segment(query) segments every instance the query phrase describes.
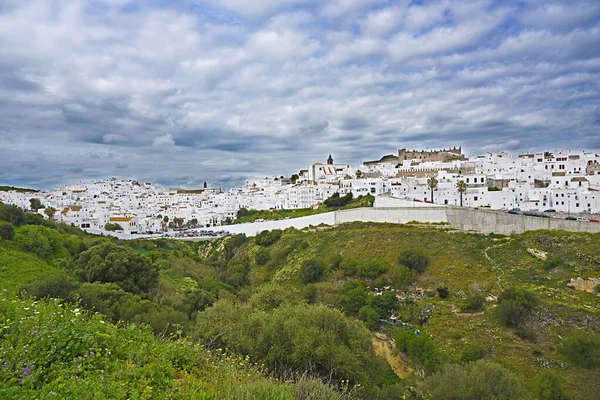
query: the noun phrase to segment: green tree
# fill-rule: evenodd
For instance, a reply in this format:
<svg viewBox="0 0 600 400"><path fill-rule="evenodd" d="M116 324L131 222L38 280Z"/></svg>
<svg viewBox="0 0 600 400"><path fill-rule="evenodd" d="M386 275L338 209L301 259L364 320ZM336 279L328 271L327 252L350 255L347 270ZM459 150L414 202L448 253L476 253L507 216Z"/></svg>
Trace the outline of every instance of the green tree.
<svg viewBox="0 0 600 400"><path fill-rule="evenodd" d="M25 214L22 209L14 205L6 205L0 202L0 219L12 223L16 227L18 227L25 224L26 221Z"/></svg>
<svg viewBox="0 0 600 400"><path fill-rule="evenodd" d="M342 294L339 299L339 307L345 312L349 314L356 314L360 308L364 306L366 301L367 296L366 291L366 285L361 282L351 281L347 281L344 285Z"/></svg>
<svg viewBox="0 0 600 400"><path fill-rule="evenodd" d="M240 208L237 213L237 217L238 219L249 215L250 213L248 209L244 208Z"/></svg>
<svg viewBox="0 0 600 400"><path fill-rule="evenodd" d="M123 230L122 226L120 224L116 223L108 223L105 225L105 229L108 231L116 231Z"/></svg>
<svg viewBox="0 0 600 400"><path fill-rule="evenodd" d="M368 305L364 305L366 306L361 307L358 312L360 320L364 322L368 329L372 331L379 329L379 322L380 316L376 310L372 307Z"/></svg>
<svg viewBox="0 0 600 400"><path fill-rule="evenodd" d="M146 293L156 285L158 277L158 270L156 266L151 263L150 258L137 252L130 248L118 246L109 242L95 246L81 253L76 264L76 273L80 280L86 282L114 282L126 291L137 294Z"/></svg>
<svg viewBox="0 0 600 400"><path fill-rule="evenodd" d="M457 182L456 187L460 195L460 205L462 208L463 204L463 193L466 192L467 188L467 186L463 179Z"/></svg>
<svg viewBox="0 0 600 400"><path fill-rule="evenodd" d="M30 204L30 209L33 210L37 210L45 208L45 207L38 198L32 198L29 200Z"/></svg>
<svg viewBox="0 0 600 400"><path fill-rule="evenodd" d="M299 277L303 283L309 283L318 281L322 276L325 269L323 264L319 261L315 259L310 259L304 261L301 265L299 273Z"/></svg>
<svg viewBox="0 0 600 400"><path fill-rule="evenodd" d="M255 261L257 265L266 265L270 260L270 253L269 249L262 247L260 247L255 254Z"/></svg>
<svg viewBox="0 0 600 400"><path fill-rule="evenodd" d="M256 235L255 239L255 243L260 246L266 247L270 246L276 242L282 237L283 231L278 229L269 231L265 230Z"/></svg>
<svg viewBox="0 0 600 400"><path fill-rule="evenodd" d="M0 221L0 241L3 240L12 240L14 237L14 225L9 222L4 221Z"/></svg>
<svg viewBox="0 0 600 400"><path fill-rule="evenodd" d="M423 255L414 249L410 249L399 254L399 263L409 268L418 272L424 272L428 264L428 259Z"/></svg>
<svg viewBox="0 0 600 400"><path fill-rule="evenodd" d="M478 284L472 284L469 288L466 299L466 310L470 312L476 312L483 311L485 307L485 297L481 289Z"/></svg>
<svg viewBox="0 0 600 400"><path fill-rule="evenodd" d="M460 359L464 363L472 362L483 358L486 354L486 349L481 346L477 344L468 344L462 353Z"/></svg>
<svg viewBox="0 0 600 400"><path fill-rule="evenodd" d="M386 261L374 260L367 260L360 262L357 266L357 274L360 276L372 279L374 279L388 270L389 266Z"/></svg>
<svg viewBox="0 0 600 400"><path fill-rule="evenodd" d="M63 249L63 241L61 236L56 230L43 226L26 225L19 228L15 234L14 240L22 250L35 254L42 259L46 259L58 255L61 249Z"/></svg>
<svg viewBox="0 0 600 400"><path fill-rule="evenodd" d="M492 362L480 360L463 366L452 364L447 365L439 372L426 379L426 385L432 400L457 400L461 399L480 400L494 399L499 400L522 400L531 399L531 395L522 381L516 376L501 366Z"/></svg>
<svg viewBox="0 0 600 400"><path fill-rule="evenodd" d="M290 179L293 184L295 184L299 178L299 175L298 174L295 174L291 175Z"/></svg>

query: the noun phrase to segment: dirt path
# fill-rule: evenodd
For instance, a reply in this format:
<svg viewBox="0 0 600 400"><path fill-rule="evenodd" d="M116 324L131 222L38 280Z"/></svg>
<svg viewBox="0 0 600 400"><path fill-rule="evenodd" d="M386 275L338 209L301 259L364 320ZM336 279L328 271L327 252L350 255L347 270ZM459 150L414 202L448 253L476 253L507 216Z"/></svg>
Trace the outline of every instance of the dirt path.
<svg viewBox="0 0 600 400"><path fill-rule="evenodd" d="M390 343L386 340L374 335L372 338L372 341L376 354L380 356L384 356L394 372L399 378L404 379L412 372L411 368L407 366L399 356L394 356L392 353L392 347Z"/></svg>
<svg viewBox="0 0 600 400"><path fill-rule="evenodd" d="M488 252L490 250L507 244L510 243L510 239L508 240L500 243L489 247L484 250L484 255L486 258L492 265L496 269L497 265L494 260L493 261L491 257L489 257ZM505 275L505 270L499 269L499 275L497 279L497 284L500 290L502 290L502 286L501 284L504 273Z"/></svg>

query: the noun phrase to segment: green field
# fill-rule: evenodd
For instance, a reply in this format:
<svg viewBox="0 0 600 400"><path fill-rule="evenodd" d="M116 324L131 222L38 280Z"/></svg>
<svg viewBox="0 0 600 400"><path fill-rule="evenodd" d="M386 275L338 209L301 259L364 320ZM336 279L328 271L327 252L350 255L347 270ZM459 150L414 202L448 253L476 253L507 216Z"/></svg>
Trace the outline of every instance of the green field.
<svg viewBox="0 0 600 400"><path fill-rule="evenodd" d="M34 255L11 249L0 246L0 292L5 290L12 295L17 294L20 289L25 285L30 283L41 277L58 275L62 272L56 268L49 265Z"/></svg>

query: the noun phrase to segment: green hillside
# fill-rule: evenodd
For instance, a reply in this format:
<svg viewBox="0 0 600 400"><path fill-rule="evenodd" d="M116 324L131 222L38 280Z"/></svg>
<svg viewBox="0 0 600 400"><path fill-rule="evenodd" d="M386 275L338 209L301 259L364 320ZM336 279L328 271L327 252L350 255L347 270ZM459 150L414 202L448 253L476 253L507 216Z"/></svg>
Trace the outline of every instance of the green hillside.
<svg viewBox="0 0 600 400"><path fill-rule="evenodd" d="M84 234L75 228L24 214L20 209L0 204L0 288L7 289L0 303L0 348L0 398L42 398L51 391L75 399L86 390L103 398L444 399L594 399L600 375L600 288L587 278L600 278L600 234L532 231L511 237L453 232L442 226L349 223L334 228L323 226L297 230L262 232L253 239L241 235L210 241L193 242L168 239L124 241ZM64 340L93 349L109 349L112 355L98 364L86 364L86 374L77 373L83 365ZM59 304L67 304L75 319L56 320ZM30 380L31 365L44 365L42 380ZM22 291L36 299L14 297ZM108 377L116 383L108 385L101 383ZM25 334L45 331L44 337ZM77 315L85 309L98 313ZM13 323L24 318L29 325Z"/></svg>

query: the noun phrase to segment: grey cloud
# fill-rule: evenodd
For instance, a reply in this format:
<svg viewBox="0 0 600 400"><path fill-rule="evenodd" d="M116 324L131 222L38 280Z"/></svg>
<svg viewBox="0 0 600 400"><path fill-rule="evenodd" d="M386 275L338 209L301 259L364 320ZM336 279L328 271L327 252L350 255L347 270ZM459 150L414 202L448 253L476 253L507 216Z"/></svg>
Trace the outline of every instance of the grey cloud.
<svg viewBox="0 0 600 400"><path fill-rule="evenodd" d="M600 56L596 44L600 39L600 27L595 2L561 2L563 22L554 20L551 11L543 11L535 22L529 14L545 6L543 1L517 8L493 1L454 2L441 0L421 5L407 1L338 0L325 4L310 0L265 1L253 8L241 0L194 1L195 7L150 2L138 3L124 11L126 0L99 1L94 9L80 6L84 3L40 1L1 3L0 21L0 163L3 168L0 183L28 183L44 188L66 181L99 177L117 173L149 181L189 186L206 181L225 186L242 182L247 175L290 174L332 153L337 161L355 163L393 152L399 147L446 147L456 144L475 152L489 146L514 147L517 139L522 148L560 147L597 149Z"/></svg>

